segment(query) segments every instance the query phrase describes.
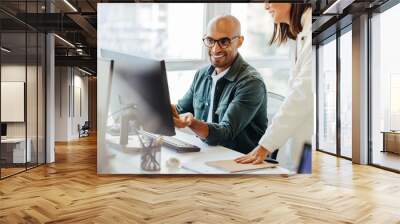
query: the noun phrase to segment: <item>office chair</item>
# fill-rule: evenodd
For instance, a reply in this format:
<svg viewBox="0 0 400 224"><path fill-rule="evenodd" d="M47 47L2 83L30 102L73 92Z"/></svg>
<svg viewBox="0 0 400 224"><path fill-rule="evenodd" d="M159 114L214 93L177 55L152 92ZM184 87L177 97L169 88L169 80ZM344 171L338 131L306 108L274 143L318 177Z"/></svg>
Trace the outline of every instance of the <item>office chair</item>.
<svg viewBox="0 0 400 224"><path fill-rule="evenodd" d="M285 98L284 96L271 92L267 92L267 110L268 126L270 125L273 118L280 108ZM277 155L279 151L279 149L277 149L267 158L273 160L275 160L276 162Z"/></svg>
<svg viewBox="0 0 400 224"><path fill-rule="evenodd" d="M85 121L85 122L80 128L80 125L78 125L79 133L79 138L82 137L86 137L90 134L88 133L90 128L89 121Z"/></svg>
<svg viewBox="0 0 400 224"><path fill-rule="evenodd" d="M272 120L275 115L279 110L285 98L284 96L271 92L267 92L267 110L268 126L269 126Z"/></svg>

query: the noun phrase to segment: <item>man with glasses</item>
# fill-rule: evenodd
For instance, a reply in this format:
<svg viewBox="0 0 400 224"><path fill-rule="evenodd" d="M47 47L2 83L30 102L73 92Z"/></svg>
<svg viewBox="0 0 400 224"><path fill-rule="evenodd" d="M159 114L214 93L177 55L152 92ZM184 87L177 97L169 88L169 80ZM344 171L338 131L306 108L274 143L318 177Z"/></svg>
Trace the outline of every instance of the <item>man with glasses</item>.
<svg viewBox="0 0 400 224"><path fill-rule="evenodd" d="M234 16L220 16L211 20L207 27L207 33L203 38L203 43L207 48L211 64L197 71L196 75L190 88L183 98L179 101L177 105L172 105L175 126L179 128L189 127L195 132L197 136L210 145L221 145L244 153L248 153L255 147L267 128L266 93L266 87L260 75L255 69L245 62L238 52L238 48L242 45L244 38L241 34L240 23Z"/></svg>

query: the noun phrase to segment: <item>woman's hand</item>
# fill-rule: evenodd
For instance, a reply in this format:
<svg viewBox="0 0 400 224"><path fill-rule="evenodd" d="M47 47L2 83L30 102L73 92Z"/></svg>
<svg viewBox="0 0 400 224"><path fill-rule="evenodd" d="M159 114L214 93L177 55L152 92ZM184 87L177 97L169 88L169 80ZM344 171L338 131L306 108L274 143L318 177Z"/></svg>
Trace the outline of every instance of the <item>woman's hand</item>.
<svg viewBox="0 0 400 224"><path fill-rule="evenodd" d="M234 161L238 163L247 164L245 163L259 164L263 162L266 158L267 156L271 154L269 150L265 148L260 145L259 145L253 149L249 154L236 158Z"/></svg>

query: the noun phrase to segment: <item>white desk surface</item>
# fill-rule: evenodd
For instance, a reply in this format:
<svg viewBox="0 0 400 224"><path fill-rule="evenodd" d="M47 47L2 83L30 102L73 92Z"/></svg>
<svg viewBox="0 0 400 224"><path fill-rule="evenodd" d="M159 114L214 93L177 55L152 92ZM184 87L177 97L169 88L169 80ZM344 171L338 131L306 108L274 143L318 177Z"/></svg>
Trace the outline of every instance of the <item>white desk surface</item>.
<svg viewBox="0 0 400 224"><path fill-rule="evenodd" d="M12 137L9 138L1 139L1 143L17 143L24 142L25 140L25 138L10 138ZM27 140L30 141L29 137Z"/></svg>
<svg viewBox="0 0 400 224"><path fill-rule="evenodd" d="M236 151L220 146L209 146L193 135L182 132L177 130L176 138L197 146L201 148L201 152L182 153L178 153L171 149L164 147L161 148L161 170L153 172L143 171L140 166L141 157L141 153L135 150L125 150L117 149L110 144L107 144L100 153L102 154L98 164L99 168L99 174L228 174L228 173L206 165L204 163L208 161L222 160L227 159L233 159L243 154ZM237 174L244 174L281 175L287 175L292 173L288 170L279 166L277 167L258 170L250 172L234 173ZM177 158L180 162L180 164L187 164L188 167L193 163L193 168L201 166L200 167L203 172L195 172L192 170L180 167L176 168L170 168L166 165L166 161L172 157ZM106 142L118 143L119 139L119 136L106 135ZM137 144L132 135L130 136L128 145L133 146Z"/></svg>
<svg viewBox="0 0 400 224"><path fill-rule="evenodd" d="M15 163L20 163L31 162L31 147L32 145L31 138L26 138L16 137L18 138L10 137L6 137L5 139L1 139L1 144L14 144L15 146L13 149L13 153L12 155L14 164ZM24 144L26 140L27 144ZM25 149L25 145L27 146Z"/></svg>

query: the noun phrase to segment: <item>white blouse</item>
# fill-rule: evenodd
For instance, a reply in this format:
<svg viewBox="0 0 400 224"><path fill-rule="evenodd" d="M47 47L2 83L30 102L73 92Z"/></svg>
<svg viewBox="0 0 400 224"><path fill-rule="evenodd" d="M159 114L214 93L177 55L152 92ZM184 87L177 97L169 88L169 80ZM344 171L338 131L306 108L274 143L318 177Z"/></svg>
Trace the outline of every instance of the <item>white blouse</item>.
<svg viewBox="0 0 400 224"><path fill-rule="evenodd" d="M289 79L289 92L285 100L273 119L271 125L267 128L266 132L258 143L269 150L274 150L279 148L277 159L282 167L288 168L289 170L297 172L303 149L304 143L311 143L314 126L313 124L314 120L314 99L312 87L313 80L312 75L312 37L311 24L312 10L310 9L303 13L301 20L302 28L302 32L298 34L295 45L291 48L292 52L292 65L291 75Z"/></svg>

